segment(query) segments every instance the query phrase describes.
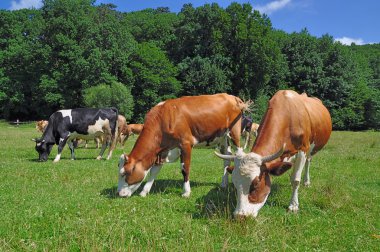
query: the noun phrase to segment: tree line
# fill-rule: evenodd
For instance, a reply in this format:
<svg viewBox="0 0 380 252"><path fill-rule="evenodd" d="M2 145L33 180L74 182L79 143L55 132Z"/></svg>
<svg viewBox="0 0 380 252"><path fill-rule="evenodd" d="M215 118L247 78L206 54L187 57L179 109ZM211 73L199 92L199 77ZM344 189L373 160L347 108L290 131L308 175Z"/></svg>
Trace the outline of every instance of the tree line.
<svg viewBox="0 0 380 252"><path fill-rule="evenodd" d="M133 12L119 12L113 4L95 5L95 0L44 0L41 9L25 9L14 11L0 10L0 119L46 119L53 112L62 108L115 106L131 122L141 122L148 110L162 100L188 95L210 94L224 92L236 95L244 99L252 99L255 103L252 115L255 121L259 122L270 98L278 89L292 89L321 99L331 112L334 129L362 130L367 129L380 129L380 44L344 46L327 34L319 38L310 35L307 29L289 34L274 28L269 17L254 10L250 4L231 3L226 9L213 2L196 8L186 3L178 14L164 7Z"/></svg>

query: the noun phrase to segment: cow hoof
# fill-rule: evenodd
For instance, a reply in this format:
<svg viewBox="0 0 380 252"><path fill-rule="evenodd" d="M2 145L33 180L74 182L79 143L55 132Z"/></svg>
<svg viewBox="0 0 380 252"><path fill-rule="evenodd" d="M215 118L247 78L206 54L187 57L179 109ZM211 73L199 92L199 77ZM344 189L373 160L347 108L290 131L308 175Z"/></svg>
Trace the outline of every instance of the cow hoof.
<svg viewBox="0 0 380 252"><path fill-rule="evenodd" d="M297 213L299 209L298 210L298 206L296 206L290 205L288 208L288 212Z"/></svg>
<svg viewBox="0 0 380 252"><path fill-rule="evenodd" d="M227 188L227 184L226 183L222 183L221 182L220 187L224 189Z"/></svg>
<svg viewBox="0 0 380 252"><path fill-rule="evenodd" d="M146 197L148 193L149 192L141 191L139 195L142 197Z"/></svg>
<svg viewBox="0 0 380 252"><path fill-rule="evenodd" d="M311 185L310 181L307 181L302 184L306 187L310 187Z"/></svg>
<svg viewBox="0 0 380 252"><path fill-rule="evenodd" d="M95 159L100 160L103 158L100 156L99 156Z"/></svg>
<svg viewBox="0 0 380 252"><path fill-rule="evenodd" d="M53 163L58 163L60 161L58 160L53 160Z"/></svg>
<svg viewBox="0 0 380 252"><path fill-rule="evenodd" d="M118 194L120 197L127 198L131 196L133 194L131 192L127 191L128 192L121 191L119 192L118 193Z"/></svg>
<svg viewBox="0 0 380 252"><path fill-rule="evenodd" d="M186 192L182 194L182 197L187 198L189 198L191 193L192 192Z"/></svg>

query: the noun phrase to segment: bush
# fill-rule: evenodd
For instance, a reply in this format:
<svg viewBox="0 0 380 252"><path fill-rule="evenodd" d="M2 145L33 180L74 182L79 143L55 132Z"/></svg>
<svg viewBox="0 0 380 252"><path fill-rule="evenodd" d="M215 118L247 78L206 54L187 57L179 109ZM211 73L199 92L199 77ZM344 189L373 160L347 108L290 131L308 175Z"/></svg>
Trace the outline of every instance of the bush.
<svg viewBox="0 0 380 252"><path fill-rule="evenodd" d="M121 114L125 116L127 120L131 119L133 115L133 110L134 104L133 97L129 88L119 82L114 81L110 85L106 84L103 84L85 89L83 94L84 100L85 105L89 107L98 108L111 107L115 107L119 110L119 114Z"/></svg>

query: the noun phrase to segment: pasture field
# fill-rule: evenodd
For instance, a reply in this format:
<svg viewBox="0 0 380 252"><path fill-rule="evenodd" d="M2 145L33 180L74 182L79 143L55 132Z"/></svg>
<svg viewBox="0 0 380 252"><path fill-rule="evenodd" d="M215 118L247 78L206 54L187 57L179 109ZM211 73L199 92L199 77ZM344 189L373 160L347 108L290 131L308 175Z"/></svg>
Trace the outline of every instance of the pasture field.
<svg viewBox="0 0 380 252"><path fill-rule="evenodd" d="M380 251L380 132L334 132L327 146L314 158L311 168L311 188L300 187L300 210L297 215L286 211L290 198L289 172L273 179L272 190L267 202L256 219L236 220L231 216L236 203L234 188L231 182L227 190L219 187L222 174L222 161L215 157L212 149L195 149L192 156L192 168L190 176L192 194L189 199L181 198L182 178L178 163L165 165L146 199L134 194L130 199L116 197L118 157L124 152L119 145L111 160L95 161L98 151L92 143L88 149L80 148L76 150L77 161L70 160L69 150L66 145L60 162L56 164L52 162L58 150L55 145L47 163L39 163L31 138L39 136L31 123L17 128L0 121L0 251L218 251ZM124 149L128 154L136 138L132 138Z"/></svg>

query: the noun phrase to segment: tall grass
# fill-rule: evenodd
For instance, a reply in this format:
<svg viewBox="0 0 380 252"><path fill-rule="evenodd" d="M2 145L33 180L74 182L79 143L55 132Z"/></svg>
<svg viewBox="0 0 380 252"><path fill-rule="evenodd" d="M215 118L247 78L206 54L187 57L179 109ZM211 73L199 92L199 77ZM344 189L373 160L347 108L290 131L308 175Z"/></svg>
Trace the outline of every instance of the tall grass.
<svg viewBox="0 0 380 252"><path fill-rule="evenodd" d="M240 221L233 219L232 213L236 205L235 191L232 184L226 189L221 189L222 163L213 154L212 149L194 149L192 157L192 168L190 176L193 195L188 199L181 197L182 177L178 164L167 164L161 171L149 195L145 199L135 195L128 199L116 197L117 181L117 162L121 153L131 151L134 139L130 140L125 148L118 147L110 161L95 161L98 151L94 144L87 149L79 148L76 152L77 160L71 161L68 147L64 150L61 161L56 164L52 162L58 150L54 148L47 163L39 163L31 138L38 136L33 125L24 125L17 128L2 122L0 126L0 251L22 250L27 251L69 251L82 250L89 251L254 251L304 251L308 250L329 251L380 251L380 132L333 132L330 142L313 160L311 170L311 188L300 188L300 210L298 215L286 212L290 197L289 173L273 179L271 195L257 218Z"/></svg>

